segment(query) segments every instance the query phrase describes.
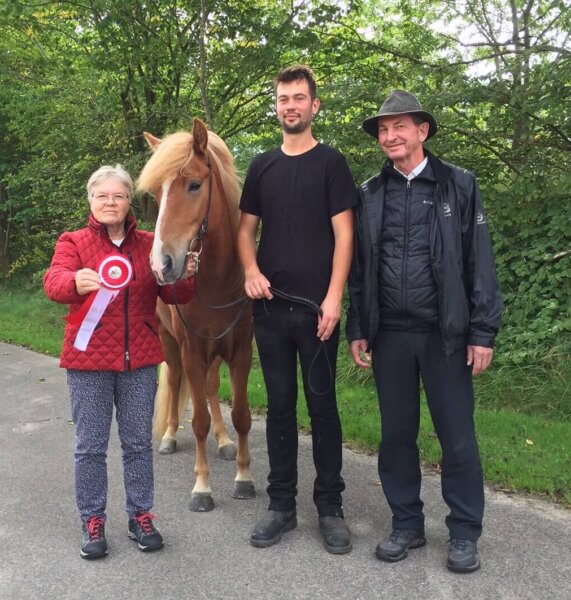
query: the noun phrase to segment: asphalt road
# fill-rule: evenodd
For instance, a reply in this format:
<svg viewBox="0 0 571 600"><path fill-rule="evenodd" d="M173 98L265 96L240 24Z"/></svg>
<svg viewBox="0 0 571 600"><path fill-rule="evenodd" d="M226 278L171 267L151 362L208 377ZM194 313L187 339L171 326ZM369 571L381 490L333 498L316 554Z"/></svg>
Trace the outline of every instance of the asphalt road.
<svg viewBox="0 0 571 600"><path fill-rule="evenodd" d="M437 475L425 474L423 488L427 520L427 546L411 552L407 560L394 564L380 563L373 554L376 543L390 530L390 515L377 482L375 457L344 450L345 512L354 535L354 549L349 555L335 556L327 553L322 546L310 493L314 475L309 437L300 438L299 463L298 528L284 536L280 543L268 549L255 549L247 543L251 526L266 510L265 480L267 469L263 418L254 420L251 437L252 466L258 496L253 500L235 500L230 497L235 465L217 458L214 440L210 441L211 483L217 508L208 514L191 513L187 507L193 482L194 444L189 426L179 434L179 453L169 456L155 455L156 499L154 512L166 542L165 550L145 555L128 539L119 449L115 426L108 458L110 492L108 504L107 536L110 549L108 558L91 562L79 558L80 528L73 492L73 434L64 371L58 368L55 359L0 342L0 394L2 410L0 425L0 599L147 599L318 600L427 599L571 600L571 512L540 500L505 495L488 490L484 532L479 545L483 569L470 575L452 574L445 569L447 533L443 523L446 512Z"/></svg>

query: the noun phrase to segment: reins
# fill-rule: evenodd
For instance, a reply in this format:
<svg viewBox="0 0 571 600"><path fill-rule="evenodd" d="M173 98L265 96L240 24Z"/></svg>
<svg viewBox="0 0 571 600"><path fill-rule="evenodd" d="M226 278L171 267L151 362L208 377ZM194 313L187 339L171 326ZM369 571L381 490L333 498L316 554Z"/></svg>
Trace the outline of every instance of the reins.
<svg viewBox="0 0 571 600"><path fill-rule="evenodd" d="M331 365L326 351L325 342L321 340L316 353L312 359L308 372L308 388L316 395L325 395L329 393L333 386L333 374ZM311 384L311 374L316 361L323 350L329 374L329 384L326 390L321 392L316 391ZM312 309L320 318L324 315L319 305L312 300L308 298L292 295L273 287L268 288L272 294L284 300L304 305Z"/></svg>
<svg viewBox="0 0 571 600"><path fill-rule="evenodd" d="M318 348L310 363L307 380L309 389L316 395L320 396L328 394L331 390L333 386L333 373L331 364L326 351L325 342L321 339ZM235 300L226 304L216 305L211 305L201 300L198 294L198 288L195 283L195 296L205 307L215 310L225 309L236 305L240 305L239 309L227 327L219 334L215 336L209 336L199 332L190 325L183 316L178 303L176 295L176 281L173 287L173 294L175 302L175 307L178 315L186 329L193 334L203 339L210 340L218 340L225 336L239 321L246 306L249 300L248 296L242 296ZM329 386L323 391L317 391L311 383L311 376L316 362L321 352L325 353L324 354L329 376ZM321 317L323 313L318 304L308 298L288 294L274 287L268 288L272 294L281 299L306 306L312 309L317 315Z"/></svg>

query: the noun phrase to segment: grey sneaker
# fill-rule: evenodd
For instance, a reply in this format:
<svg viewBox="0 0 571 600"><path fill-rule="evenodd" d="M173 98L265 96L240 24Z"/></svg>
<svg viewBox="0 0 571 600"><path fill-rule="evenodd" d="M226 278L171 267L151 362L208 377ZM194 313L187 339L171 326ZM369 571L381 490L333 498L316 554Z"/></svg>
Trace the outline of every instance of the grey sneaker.
<svg viewBox="0 0 571 600"><path fill-rule="evenodd" d="M82 540L80 552L80 557L87 559L96 559L106 557L108 550L105 535L105 518L98 516L93 516L86 521L82 527Z"/></svg>
<svg viewBox="0 0 571 600"><path fill-rule="evenodd" d="M477 547L477 542L471 540L459 538L451 538L447 562L448 569L454 572L461 573L467 573L475 571L480 568L480 562Z"/></svg>
<svg viewBox="0 0 571 600"><path fill-rule="evenodd" d="M389 562L397 562L407 557L408 550L423 547L426 543L426 539L422 531L407 529L395 528L388 538L379 543L376 548L375 553L378 559Z"/></svg>
<svg viewBox="0 0 571 600"><path fill-rule="evenodd" d="M162 548L164 544L162 536L153 524L154 515L147 512L141 512L128 521L128 534L130 538L137 542L139 549L144 552L156 551Z"/></svg>

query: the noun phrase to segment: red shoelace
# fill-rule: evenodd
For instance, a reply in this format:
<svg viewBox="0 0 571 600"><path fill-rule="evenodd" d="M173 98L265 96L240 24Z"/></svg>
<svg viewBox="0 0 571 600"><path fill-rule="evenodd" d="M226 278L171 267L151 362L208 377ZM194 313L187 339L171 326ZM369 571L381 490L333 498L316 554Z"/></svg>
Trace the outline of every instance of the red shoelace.
<svg viewBox="0 0 571 600"><path fill-rule="evenodd" d="M101 533L101 529L105 522L104 518L96 516L89 519L86 524L86 528L89 535L90 541L99 541Z"/></svg>
<svg viewBox="0 0 571 600"><path fill-rule="evenodd" d="M156 518L152 513L145 512L137 514L134 518L145 535L149 534L153 534L155 531L152 520Z"/></svg>

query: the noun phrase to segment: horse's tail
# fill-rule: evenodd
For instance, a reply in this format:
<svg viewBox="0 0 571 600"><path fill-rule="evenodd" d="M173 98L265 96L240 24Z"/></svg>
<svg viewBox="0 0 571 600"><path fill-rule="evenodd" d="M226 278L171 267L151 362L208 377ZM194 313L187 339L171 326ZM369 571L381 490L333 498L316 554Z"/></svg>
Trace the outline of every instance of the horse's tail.
<svg viewBox="0 0 571 600"><path fill-rule="evenodd" d="M166 362L160 364L158 387L155 402L155 411L153 421L153 435L155 439L160 440L167 431L170 408L171 396L168 381L168 376L169 368ZM177 404L178 424L180 425L189 400L189 385L184 370L181 375L180 384L178 392ZM174 438L176 434L176 429L172 434Z"/></svg>
<svg viewBox="0 0 571 600"><path fill-rule="evenodd" d="M166 362L160 363L158 385L155 401L155 410L153 420L153 435L155 439L160 440L166 432L169 409L169 402L170 396L168 384L168 366Z"/></svg>

